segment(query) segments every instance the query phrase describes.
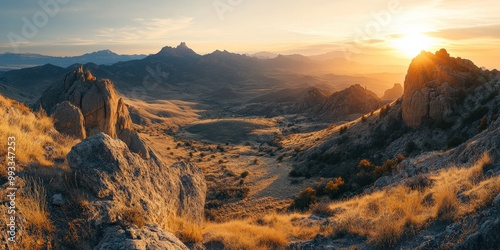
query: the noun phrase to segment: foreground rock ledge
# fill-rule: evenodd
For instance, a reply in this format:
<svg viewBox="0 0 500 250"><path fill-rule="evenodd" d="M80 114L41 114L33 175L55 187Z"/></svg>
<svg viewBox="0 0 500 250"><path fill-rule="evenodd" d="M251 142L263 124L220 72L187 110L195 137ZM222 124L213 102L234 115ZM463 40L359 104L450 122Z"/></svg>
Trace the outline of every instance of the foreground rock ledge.
<svg viewBox="0 0 500 250"><path fill-rule="evenodd" d="M153 154L150 159L145 160L137 154L131 152L123 141L115 139L104 133L100 133L86 139L72 148L67 158L70 168L75 171L76 177L79 181L82 188L90 194L89 198L96 212L93 221L96 227L105 228L119 223L122 219L123 211L132 210L140 214L147 224L166 225L168 218L180 217L193 223L202 223L207 188L203 174L199 167L191 163L180 162L167 166Z"/></svg>

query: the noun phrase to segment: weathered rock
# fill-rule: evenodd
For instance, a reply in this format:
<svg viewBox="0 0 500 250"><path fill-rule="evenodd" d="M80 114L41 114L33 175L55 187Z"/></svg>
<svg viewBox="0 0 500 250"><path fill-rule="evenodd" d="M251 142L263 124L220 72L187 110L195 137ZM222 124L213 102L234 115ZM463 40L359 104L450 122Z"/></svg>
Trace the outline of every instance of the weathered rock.
<svg viewBox="0 0 500 250"><path fill-rule="evenodd" d="M55 193L52 197L51 201L52 205L55 205L60 206L64 204L65 202L65 200L62 194L60 193L56 194Z"/></svg>
<svg viewBox="0 0 500 250"><path fill-rule="evenodd" d="M471 235L465 240L456 246L454 249L461 250L474 249L491 250L495 250L499 249L500 243L500 237L498 237L498 232L500 232L500 219L499 215L489 219L482 223L477 232L476 232Z"/></svg>
<svg viewBox="0 0 500 250"><path fill-rule="evenodd" d="M93 205L99 213L95 218L96 224L108 224L120 222L123 211L131 209L143 215L147 223L165 226L169 217L176 216L195 223L203 222L203 215L206 191L206 184L201 169L194 164L181 162L176 163L169 167L153 154L150 159L146 160L130 152L127 146L122 140L114 139L105 133L100 133L85 140L73 147L67 158L70 168L74 170L83 188L89 191L94 197Z"/></svg>
<svg viewBox="0 0 500 250"><path fill-rule="evenodd" d="M132 121L126 105L121 98L117 95L113 84L110 80L104 79L97 79L88 71L84 73L83 67L81 67L66 75L63 81L52 86L43 93L39 101L40 105L60 123L55 126L59 132L65 133L82 139L102 132L107 134L114 138L119 138L127 144L132 152L138 153L145 158L149 158L149 149L134 131L132 127ZM85 129L81 132L82 125Z"/></svg>
<svg viewBox="0 0 500 250"><path fill-rule="evenodd" d="M457 105L460 92L468 89L466 88L477 86L484 83L485 79L481 79L481 70L470 61L463 59L450 57L446 50L442 49L434 54L427 52L423 52L412 61L407 74L404 85L404 92L402 106L402 113L403 119L406 125L415 128L421 125L426 118L439 122L451 122L455 120L454 114L457 110Z"/></svg>
<svg viewBox="0 0 500 250"><path fill-rule="evenodd" d="M94 246L94 250L125 250L134 249L141 250L151 249L188 250L188 249L181 241L172 234L161 229L156 226L146 226L139 228L134 225L124 228L117 226L110 227L105 230L103 238L95 248Z"/></svg>
<svg viewBox="0 0 500 250"><path fill-rule="evenodd" d="M84 127L84 123L85 121L83 115L78 107L75 106L68 101L63 102L56 105L53 115L54 121L54 127L60 132L77 138L82 139L86 138L86 131Z"/></svg>
<svg viewBox="0 0 500 250"><path fill-rule="evenodd" d="M493 205L500 208L500 193L494 198L493 203Z"/></svg>

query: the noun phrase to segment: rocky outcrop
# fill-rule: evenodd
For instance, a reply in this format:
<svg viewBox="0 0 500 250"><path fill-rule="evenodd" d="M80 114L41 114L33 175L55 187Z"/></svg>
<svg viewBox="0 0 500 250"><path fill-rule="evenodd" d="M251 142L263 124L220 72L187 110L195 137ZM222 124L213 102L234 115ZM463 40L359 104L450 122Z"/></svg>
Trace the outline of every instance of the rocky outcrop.
<svg viewBox="0 0 500 250"><path fill-rule="evenodd" d="M64 101L64 102L57 104L54 111L53 115L54 119L54 127L60 132L77 138L82 139L86 138L86 131L84 125L85 120L83 115L80 109L72 104L68 101Z"/></svg>
<svg viewBox="0 0 500 250"><path fill-rule="evenodd" d="M103 238L94 249L97 250L132 249L158 249L181 250L188 250L188 248L177 238L172 234L161 229L156 226L145 226L139 229L137 226L134 225L124 228L120 226L114 226L107 229L104 233Z"/></svg>
<svg viewBox="0 0 500 250"><path fill-rule="evenodd" d="M402 96L404 92L403 87L401 84L397 83L396 82L392 88L385 91L383 96L381 99L384 101L392 101L396 100Z"/></svg>
<svg viewBox="0 0 500 250"><path fill-rule="evenodd" d="M132 209L137 214L141 214L147 224L166 225L168 218L179 217L194 223L199 223L203 221L203 217L206 189L206 184L201 169L194 164L181 162L176 163L171 166L167 166L153 154L150 159L146 160L130 152L127 146L122 140L114 139L103 132L86 139L72 148L67 157L68 164L75 173L81 184L94 197L93 205L99 213L95 218L95 224L111 224L119 222L123 215L123 211Z"/></svg>
<svg viewBox="0 0 500 250"><path fill-rule="evenodd" d="M481 75L481 70L470 61L463 59L450 57L446 50L442 49L434 54L427 52L423 52L413 60L408 70L404 85L404 92L402 106L402 114L404 122L407 126L415 128L421 125L425 119L429 119L439 123L444 121L449 123L455 120L453 114L458 110L457 105L460 101L460 94L471 88L477 86L487 81Z"/></svg>
<svg viewBox="0 0 500 250"><path fill-rule="evenodd" d="M87 136L91 136L102 132L107 134L114 138L118 138L126 142L130 149L134 152L138 153L145 158L149 158L149 153L146 145L140 140L138 135L133 131L131 119L127 107L121 98L117 95L113 84L110 80L104 79L97 79L89 71L84 72L83 67L81 67L66 75L63 81L53 85L45 91L39 101L40 104L48 114L53 116L55 121L61 123L55 128L62 132L83 139ZM69 122L68 114L73 118L77 118L75 107L76 107L83 117L83 124L79 121L80 118L74 122ZM81 124L84 126L84 132L79 132ZM59 103L65 103L59 109L57 109Z"/></svg>

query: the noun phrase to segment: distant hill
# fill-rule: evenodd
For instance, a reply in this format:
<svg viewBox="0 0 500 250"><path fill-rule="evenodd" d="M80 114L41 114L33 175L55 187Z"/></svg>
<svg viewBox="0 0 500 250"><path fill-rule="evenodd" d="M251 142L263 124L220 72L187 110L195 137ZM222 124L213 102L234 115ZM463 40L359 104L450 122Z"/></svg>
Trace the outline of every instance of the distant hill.
<svg viewBox="0 0 500 250"><path fill-rule="evenodd" d="M0 54L0 70L7 70L18 69L49 64L55 65L61 67L67 67L75 63L83 64L91 62L93 63L107 65L123 61L142 59L147 55L119 55L109 50L102 50L78 56L66 57L59 57L36 54L30 54L8 53Z"/></svg>

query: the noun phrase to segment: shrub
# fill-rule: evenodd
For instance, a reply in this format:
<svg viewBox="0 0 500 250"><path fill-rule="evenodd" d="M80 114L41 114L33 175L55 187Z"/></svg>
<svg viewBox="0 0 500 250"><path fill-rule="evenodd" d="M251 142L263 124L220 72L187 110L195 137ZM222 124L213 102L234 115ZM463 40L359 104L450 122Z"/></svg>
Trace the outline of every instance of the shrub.
<svg viewBox="0 0 500 250"><path fill-rule="evenodd" d="M411 141L407 143L405 147L405 152L408 154L410 154L415 151L416 148L417 150L417 146L415 142Z"/></svg>
<svg viewBox="0 0 500 250"><path fill-rule="evenodd" d="M284 157L285 156L281 155L277 158L277 162L282 162L284 158Z"/></svg>
<svg viewBox="0 0 500 250"><path fill-rule="evenodd" d="M123 210L121 214L122 215L122 219L125 225L128 225L133 224L140 228L144 226L146 223L145 219L145 214L143 210L139 208L129 208L124 210Z"/></svg>
<svg viewBox="0 0 500 250"><path fill-rule="evenodd" d="M479 126L478 131L480 132L486 129L488 125L488 120L486 115L484 115L481 120Z"/></svg>
<svg viewBox="0 0 500 250"><path fill-rule="evenodd" d="M313 189L309 187L308 187L300 192L298 197L293 200L292 206L295 210L296 209L304 211L308 209L309 209L310 205L314 203L316 200L316 191Z"/></svg>
<svg viewBox="0 0 500 250"><path fill-rule="evenodd" d="M400 154L397 155L396 158L397 163L400 163L406 158L405 155L404 155L400 153Z"/></svg>
<svg viewBox="0 0 500 250"><path fill-rule="evenodd" d="M340 136L341 135L345 133L346 131L347 133L348 127L346 126L342 126L339 131Z"/></svg>
<svg viewBox="0 0 500 250"><path fill-rule="evenodd" d="M343 181L342 177L338 177L333 180L331 180L325 185L323 189L323 193L327 195L332 199L336 197L341 189L345 184L344 179Z"/></svg>
<svg viewBox="0 0 500 250"><path fill-rule="evenodd" d="M374 165L369 161L365 159L364 159L359 162L358 167L359 168L366 171L371 171L373 169Z"/></svg>
<svg viewBox="0 0 500 250"><path fill-rule="evenodd" d="M335 215L335 212L330 208L329 204L322 203L320 204L316 204L311 207L312 213L312 214L323 217L330 217Z"/></svg>
<svg viewBox="0 0 500 250"><path fill-rule="evenodd" d="M386 106L381 108L380 111L380 118L381 118L385 117L388 113L390 109L390 105L388 103Z"/></svg>
<svg viewBox="0 0 500 250"><path fill-rule="evenodd" d="M288 175L290 177L291 177L295 178L302 177L305 175L299 171L298 171L294 169L290 171Z"/></svg>
<svg viewBox="0 0 500 250"><path fill-rule="evenodd" d="M361 122L364 123L367 121L367 118L364 114L361 118Z"/></svg>
<svg viewBox="0 0 500 250"><path fill-rule="evenodd" d="M453 137L449 139L447 144L448 148L449 149L454 148L462 144L465 140L463 137L459 136L453 136Z"/></svg>
<svg viewBox="0 0 500 250"><path fill-rule="evenodd" d="M247 170L243 172L242 172L240 176L241 178L245 178L250 174L248 170Z"/></svg>

